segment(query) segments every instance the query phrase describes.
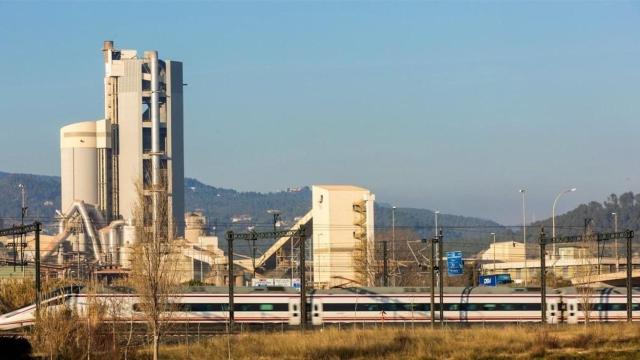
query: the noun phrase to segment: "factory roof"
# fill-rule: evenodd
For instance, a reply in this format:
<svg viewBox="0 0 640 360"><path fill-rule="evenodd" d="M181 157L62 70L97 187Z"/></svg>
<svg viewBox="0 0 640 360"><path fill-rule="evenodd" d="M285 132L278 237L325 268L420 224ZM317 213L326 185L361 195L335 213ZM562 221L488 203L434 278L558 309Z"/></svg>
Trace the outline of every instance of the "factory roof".
<svg viewBox="0 0 640 360"><path fill-rule="evenodd" d="M328 190L337 191L368 191L370 190L364 188L352 185L313 185L313 186L321 188Z"/></svg>

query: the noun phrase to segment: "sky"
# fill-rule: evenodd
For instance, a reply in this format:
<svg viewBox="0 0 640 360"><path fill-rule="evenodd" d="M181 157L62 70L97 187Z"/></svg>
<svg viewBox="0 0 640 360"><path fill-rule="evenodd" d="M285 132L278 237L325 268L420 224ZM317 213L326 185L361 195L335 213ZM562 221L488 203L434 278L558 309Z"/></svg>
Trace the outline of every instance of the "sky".
<svg viewBox="0 0 640 360"><path fill-rule="evenodd" d="M0 2L0 31L2 82L0 86L0 171L59 175L59 128L72 122L103 118L103 67L101 49L103 40L113 40L120 49L158 50L160 57L184 62L185 92L185 175L212 185L240 190L277 191L288 187L327 183L355 184L372 189L379 201L402 207L438 209L442 212L492 219L511 226L522 223L520 188L527 188L527 221L550 217L554 195L573 186L579 190L562 197L556 212L563 213L581 203L604 200L609 194L640 190L640 141L640 2L507 2L346 1L104 2Z"/></svg>

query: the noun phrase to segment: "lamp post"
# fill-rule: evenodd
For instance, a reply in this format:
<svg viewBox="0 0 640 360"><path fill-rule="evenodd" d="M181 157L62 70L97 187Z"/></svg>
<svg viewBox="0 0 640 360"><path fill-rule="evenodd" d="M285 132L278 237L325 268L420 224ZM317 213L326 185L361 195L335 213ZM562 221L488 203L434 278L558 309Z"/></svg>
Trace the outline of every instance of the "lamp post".
<svg viewBox="0 0 640 360"><path fill-rule="evenodd" d="M496 234L497 233L493 232L491 234L493 237L493 273L495 276L496 272Z"/></svg>
<svg viewBox="0 0 640 360"><path fill-rule="evenodd" d="M551 259L555 259L556 253L556 249L555 240L556 236L555 223L555 211L557 203L560 197L565 194L570 192L574 192L578 189L574 188L573 188L562 191L558 194L555 199L553 204L552 211L552 239L553 237L552 250L553 258Z"/></svg>
<svg viewBox="0 0 640 360"><path fill-rule="evenodd" d="M391 280L392 280L392 286L396 286L395 275L395 269L397 268L395 246L396 248L395 241L395 214L396 206L393 206L392 209L392 260L394 268L394 275Z"/></svg>
<svg viewBox="0 0 640 360"><path fill-rule="evenodd" d="M619 270L619 264L618 245L618 240L619 239L615 238L614 243L614 248L616 260L616 272L620 271ZM617 213L613 212L610 214L614 216L614 232L618 233L618 220Z"/></svg>
<svg viewBox="0 0 640 360"><path fill-rule="evenodd" d="M522 211L523 225L522 223L523 231L523 236L524 256L524 283L525 287L527 286L528 276L527 257L526 234L526 189L520 189L519 191L522 195Z"/></svg>

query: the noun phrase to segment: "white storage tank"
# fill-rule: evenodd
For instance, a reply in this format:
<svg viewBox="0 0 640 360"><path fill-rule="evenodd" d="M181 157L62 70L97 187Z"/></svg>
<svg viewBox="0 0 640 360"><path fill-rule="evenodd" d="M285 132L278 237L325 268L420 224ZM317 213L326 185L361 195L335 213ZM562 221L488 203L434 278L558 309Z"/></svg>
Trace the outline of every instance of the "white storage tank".
<svg viewBox="0 0 640 360"><path fill-rule="evenodd" d="M61 163L61 209L63 213L69 211L74 201L82 200L86 203L98 205L98 170L96 121L88 121L71 124L60 129Z"/></svg>

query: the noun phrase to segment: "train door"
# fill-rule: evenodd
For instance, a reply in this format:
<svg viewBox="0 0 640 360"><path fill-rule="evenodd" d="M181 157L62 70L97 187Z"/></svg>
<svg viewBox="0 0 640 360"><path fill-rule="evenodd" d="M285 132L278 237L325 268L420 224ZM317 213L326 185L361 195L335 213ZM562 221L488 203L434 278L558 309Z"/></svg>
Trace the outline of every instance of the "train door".
<svg viewBox="0 0 640 360"><path fill-rule="evenodd" d="M289 302L289 325L299 325L301 320L300 321L301 316L300 315L300 304L299 299L290 299Z"/></svg>
<svg viewBox="0 0 640 360"><path fill-rule="evenodd" d="M323 305L321 301L317 299L313 299L311 303L311 305L312 325L322 325L323 323L323 316L322 318L323 310Z"/></svg>
<svg viewBox="0 0 640 360"><path fill-rule="evenodd" d="M563 320L568 324L578 324L578 299L567 298L563 299L565 308Z"/></svg>
<svg viewBox="0 0 640 360"><path fill-rule="evenodd" d="M557 299L548 299L547 302L547 323L550 324L557 324L560 316L560 312L559 303Z"/></svg>

